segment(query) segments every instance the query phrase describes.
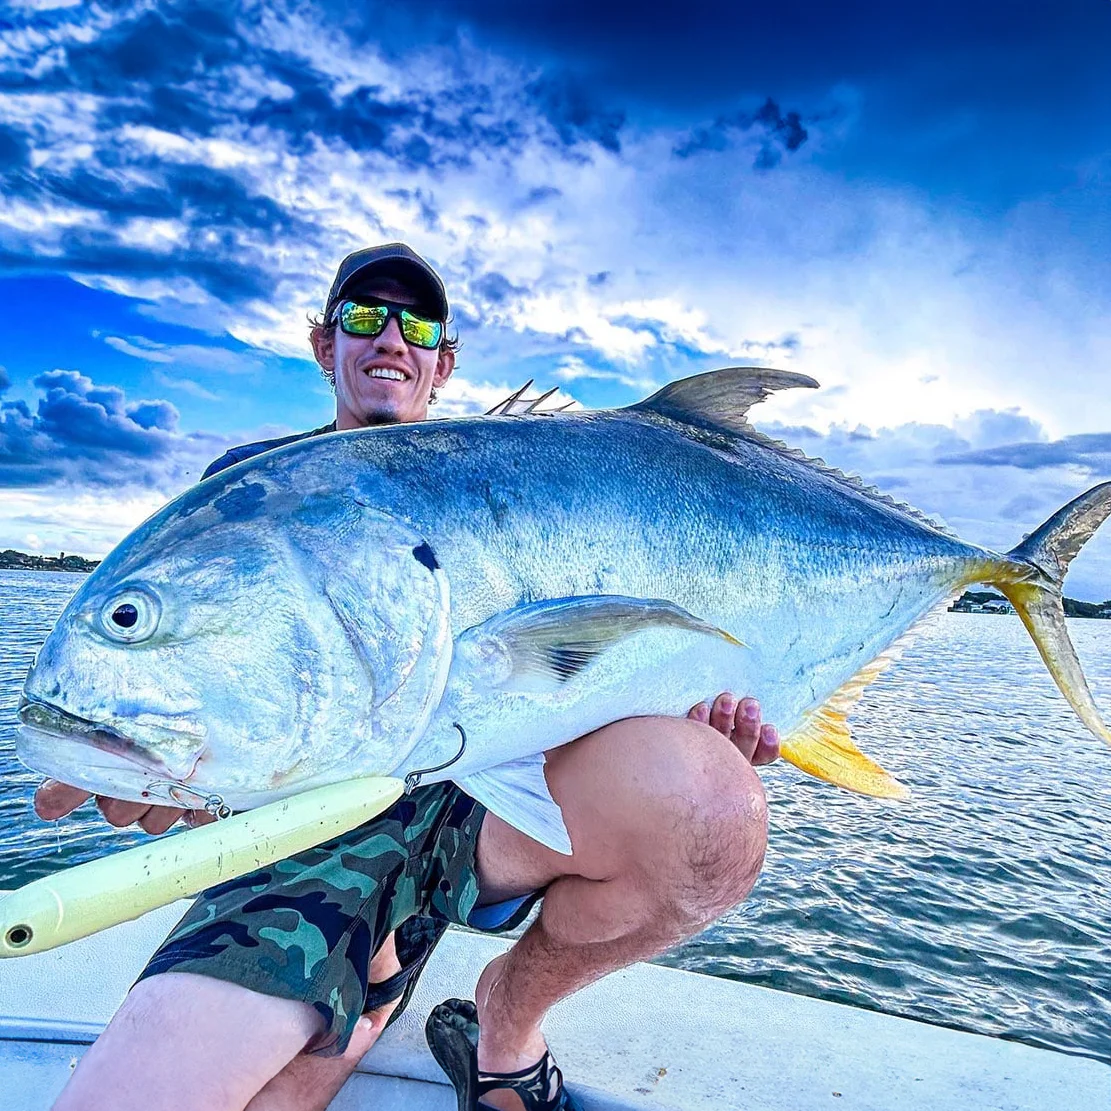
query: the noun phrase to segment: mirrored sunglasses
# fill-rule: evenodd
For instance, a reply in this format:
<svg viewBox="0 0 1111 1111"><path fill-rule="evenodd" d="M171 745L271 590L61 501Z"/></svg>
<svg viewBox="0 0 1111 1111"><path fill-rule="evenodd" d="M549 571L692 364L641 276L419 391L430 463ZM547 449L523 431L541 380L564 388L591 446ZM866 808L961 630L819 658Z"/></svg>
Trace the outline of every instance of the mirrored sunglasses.
<svg viewBox="0 0 1111 1111"><path fill-rule="evenodd" d="M426 318L412 312L408 307L390 302L378 300L368 304L351 301L341 302L335 317L344 333L360 337L376 337L384 331L391 317L395 317L398 321L402 336L408 344L427 349L437 348L443 339L444 329L443 322Z"/></svg>

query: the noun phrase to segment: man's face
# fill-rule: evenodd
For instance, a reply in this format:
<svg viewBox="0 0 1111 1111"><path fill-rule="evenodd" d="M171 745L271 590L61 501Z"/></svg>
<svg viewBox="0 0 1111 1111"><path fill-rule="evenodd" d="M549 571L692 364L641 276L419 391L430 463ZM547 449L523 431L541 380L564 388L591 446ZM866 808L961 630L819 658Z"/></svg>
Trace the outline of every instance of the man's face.
<svg viewBox="0 0 1111 1111"><path fill-rule="evenodd" d="M311 337L318 364L334 373L337 408L337 428L342 430L381 424L426 420L431 389L445 384L455 366L453 352L423 348L407 343L401 334L399 321L391 316L384 331L376 337L347 336L338 325L333 329L315 328ZM379 298L416 307L418 301L409 288L393 280L381 279L359 287L356 300Z"/></svg>

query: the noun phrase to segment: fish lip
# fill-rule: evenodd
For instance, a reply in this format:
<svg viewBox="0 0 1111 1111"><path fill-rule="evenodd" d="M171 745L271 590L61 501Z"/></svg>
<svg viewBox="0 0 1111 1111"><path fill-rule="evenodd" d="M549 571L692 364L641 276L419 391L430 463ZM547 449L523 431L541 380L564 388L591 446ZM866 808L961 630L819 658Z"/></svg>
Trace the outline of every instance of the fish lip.
<svg viewBox="0 0 1111 1111"><path fill-rule="evenodd" d="M51 703L23 694L17 709L17 715L23 728L50 735L59 739L86 745L125 759L141 768L175 780L181 777L142 745L107 724L93 721L71 713Z"/></svg>

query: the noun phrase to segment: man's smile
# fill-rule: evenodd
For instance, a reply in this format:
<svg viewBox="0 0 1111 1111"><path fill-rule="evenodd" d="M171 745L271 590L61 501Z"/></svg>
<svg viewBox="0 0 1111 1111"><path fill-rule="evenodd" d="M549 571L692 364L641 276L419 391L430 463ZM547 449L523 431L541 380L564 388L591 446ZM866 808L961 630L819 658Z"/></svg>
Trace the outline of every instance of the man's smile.
<svg viewBox="0 0 1111 1111"><path fill-rule="evenodd" d="M406 372L397 368L384 366L373 366L363 367L364 373L371 378L394 381L405 381L410 377Z"/></svg>

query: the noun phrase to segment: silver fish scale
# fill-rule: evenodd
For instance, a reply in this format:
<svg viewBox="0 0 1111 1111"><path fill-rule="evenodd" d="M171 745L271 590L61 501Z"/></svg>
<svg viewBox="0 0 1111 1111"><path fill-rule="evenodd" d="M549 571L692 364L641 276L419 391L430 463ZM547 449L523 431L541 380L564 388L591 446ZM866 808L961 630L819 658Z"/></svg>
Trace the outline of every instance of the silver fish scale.
<svg viewBox="0 0 1111 1111"><path fill-rule="evenodd" d="M295 488L319 489L339 474L358 500L401 518L428 540L452 584L452 630L456 633L524 602L598 592L669 599L742 640L750 649L743 678L764 702L768 718L787 726L857 671L949 592L968 566L993 555L947 536L808 464L741 435L685 428L666 418L629 412L475 419L361 431L296 444L272 454L266 462Z"/></svg>

